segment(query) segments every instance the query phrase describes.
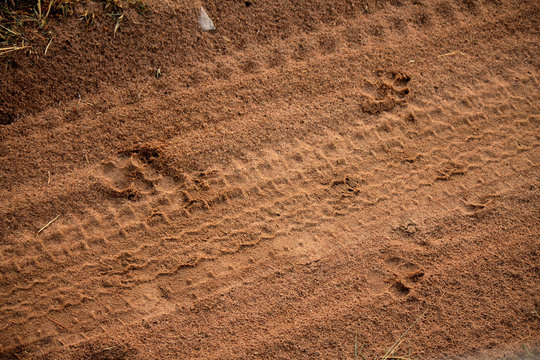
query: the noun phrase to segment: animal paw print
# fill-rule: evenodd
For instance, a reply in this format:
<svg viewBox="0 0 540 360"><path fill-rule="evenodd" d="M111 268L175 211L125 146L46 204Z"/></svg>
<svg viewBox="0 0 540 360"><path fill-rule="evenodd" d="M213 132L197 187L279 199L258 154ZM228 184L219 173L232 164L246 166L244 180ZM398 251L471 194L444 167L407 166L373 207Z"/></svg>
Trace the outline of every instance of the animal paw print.
<svg viewBox="0 0 540 360"><path fill-rule="evenodd" d="M405 224L399 225L398 230L400 232L406 236L412 236L417 233L419 229L417 224L416 224L413 222L408 222Z"/></svg>
<svg viewBox="0 0 540 360"><path fill-rule="evenodd" d="M393 268L394 274L392 282L389 288L389 292L396 298L407 298L414 288L422 279L425 275L424 271L415 264L399 257L393 257L387 260L387 263Z"/></svg>
<svg viewBox="0 0 540 360"><path fill-rule="evenodd" d="M96 190L107 194L115 198L126 198L133 201L138 199L143 195L147 193L151 193L154 187L152 180L148 179L138 166L133 163L129 157L115 162L109 161L102 166L98 182L93 186Z"/></svg>
<svg viewBox="0 0 540 360"><path fill-rule="evenodd" d="M397 106L406 106L406 98L410 93L409 87L405 86L411 79L410 76L402 72L394 71L386 71L380 70L376 72L377 80L373 83L366 81L366 83L369 94L368 96L363 96L360 102L360 106L362 111L372 115L392 110Z"/></svg>
<svg viewBox="0 0 540 360"><path fill-rule="evenodd" d="M160 163L158 159L160 155L158 151L147 148L126 152L116 159L107 162L102 165L97 175L97 181L94 185L95 190L109 195L114 198L124 198L131 201L135 201L146 195L154 195L160 193L175 193L178 186L177 181L173 178L162 173Z"/></svg>
<svg viewBox="0 0 540 360"><path fill-rule="evenodd" d="M410 92L409 88L404 85L408 84L411 79L409 75L399 71L388 71L378 70L377 74L379 85L377 92L379 96L392 96L401 99L405 98Z"/></svg>

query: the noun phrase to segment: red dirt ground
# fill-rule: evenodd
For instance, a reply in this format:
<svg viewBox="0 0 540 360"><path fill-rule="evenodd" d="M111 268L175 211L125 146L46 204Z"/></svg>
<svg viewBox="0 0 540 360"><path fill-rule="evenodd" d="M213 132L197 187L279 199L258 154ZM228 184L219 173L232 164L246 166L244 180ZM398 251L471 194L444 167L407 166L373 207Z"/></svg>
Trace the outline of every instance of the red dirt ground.
<svg viewBox="0 0 540 360"><path fill-rule="evenodd" d="M89 29L75 16L51 22L56 35L45 57L43 43L36 44L32 54L19 52L0 58L0 359L354 359L355 342L366 358L381 356L410 326L396 355L425 359L539 358L540 354L540 170L540 101L539 62L540 4L536 1L407 1L150 1L146 16L129 9L115 37L114 20L103 16ZM203 4L218 30L202 33L197 24L198 6ZM39 228L57 218L37 236Z"/></svg>

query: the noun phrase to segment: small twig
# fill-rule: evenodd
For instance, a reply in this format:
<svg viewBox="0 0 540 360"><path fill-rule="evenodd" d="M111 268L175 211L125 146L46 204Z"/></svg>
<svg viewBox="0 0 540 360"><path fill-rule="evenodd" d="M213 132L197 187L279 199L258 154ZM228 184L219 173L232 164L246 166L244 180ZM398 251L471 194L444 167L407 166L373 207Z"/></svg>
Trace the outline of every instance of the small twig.
<svg viewBox="0 0 540 360"><path fill-rule="evenodd" d="M70 330L63 325L49 317L50 316L46 316L46 318L50 321L63 329L68 332L72 332Z"/></svg>
<svg viewBox="0 0 540 360"><path fill-rule="evenodd" d="M48 179L47 184L50 184L51 180L51 174L49 170L48 173Z"/></svg>
<svg viewBox="0 0 540 360"><path fill-rule="evenodd" d="M60 215L60 214L55 217L55 218L50 221L44 226L40 229L38 231L36 235L39 235L42 231L53 223Z"/></svg>

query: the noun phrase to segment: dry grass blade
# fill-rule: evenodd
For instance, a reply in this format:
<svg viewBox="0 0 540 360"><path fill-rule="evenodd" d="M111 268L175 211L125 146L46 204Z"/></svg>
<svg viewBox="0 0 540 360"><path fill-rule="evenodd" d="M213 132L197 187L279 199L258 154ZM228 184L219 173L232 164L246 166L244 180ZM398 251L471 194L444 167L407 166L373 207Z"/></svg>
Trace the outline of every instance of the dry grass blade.
<svg viewBox="0 0 540 360"><path fill-rule="evenodd" d="M12 47L8 47L0 48L0 56L11 52L20 50L25 49L30 47L28 46L10 46Z"/></svg>
<svg viewBox="0 0 540 360"><path fill-rule="evenodd" d="M466 55L462 52L457 50L453 51L443 54L437 56L439 57L442 57L458 55Z"/></svg>
<svg viewBox="0 0 540 360"><path fill-rule="evenodd" d="M37 5L38 14L38 18L41 22L42 15L41 2L41 0L38 0Z"/></svg>
<svg viewBox="0 0 540 360"><path fill-rule="evenodd" d="M123 14L119 16L116 22L116 23L113 33L113 37L117 36L116 35L116 33L124 16L124 14Z"/></svg>
<svg viewBox="0 0 540 360"><path fill-rule="evenodd" d="M367 360L363 354L362 351L364 347L363 345L358 351L358 355L360 356L362 360Z"/></svg>
<svg viewBox="0 0 540 360"><path fill-rule="evenodd" d="M37 5L37 15L36 13L37 20L39 24L39 28L42 29L45 27L47 19L53 6L55 0L51 0L48 6L48 7L47 11L45 15L43 15L42 8L42 4L41 0L38 0Z"/></svg>
<svg viewBox="0 0 540 360"><path fill-rule="evenodd" d="M4 29L6 31L15 36L19 36L22 34L19 32L13 31L13 30L6 27L2 25L0 25L0 28Z"/></svg>
<svg viewBox="0 0 540 360"><path fill-rule="evenodd" d="M43 28L45 26L46 20L48 17L50 13L52 6L54 2L54 0L51 0L50 4L49 2L49 6L46 14L41 21L40 27Z"/></svg>
<svg viewBox="0 0 540 360"><path fill-rule="evenodd" d="M45 49L44 54L45 55L46 55L50 45L51 45L53 39L52 36L48 43Z"/></svg>
<svg viewBox="0 0 540 360"><path fill-rule="evenodd" d="M367 360L364 356L362 352L362 351L364 347L363 345L359 350L358 347L358 336L359 335L355 334L354 355L354 359L357 360L358 358L358 356L360 356L362 360Z"/></svg>
<svg viewBox="0 0 540 360"><path fill-rule="evenodd" d="M60 215L60 214L55 217L55 218L50 221L40 229L38 231L36 235L38 235L45 229L49 226L55 221L57 220Z"/></svg>
<svg viewBox="0 0 540 360"><path fill-rule="evenodd" d="M84 21L86 25L87 26L94 25L96 16L94 12L92 12L86 11L84 14L79 17L79 19Z"/></svg>
<svg viewBox="0 0 540 360"><path fill-rule="evenodd" d="M427 312L429 310L425 310L405 331L388 350L381 360L386 360L395 359L397 358L391 355L397 350L406 334L422 319Z"/></svg>

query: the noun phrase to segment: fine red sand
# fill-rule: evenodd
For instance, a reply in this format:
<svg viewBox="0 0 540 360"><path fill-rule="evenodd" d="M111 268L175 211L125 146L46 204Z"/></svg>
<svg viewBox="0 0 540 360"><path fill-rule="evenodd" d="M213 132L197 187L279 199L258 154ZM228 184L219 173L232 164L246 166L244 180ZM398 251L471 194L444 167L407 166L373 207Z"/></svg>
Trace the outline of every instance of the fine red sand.
<svg viewBox="0 0 540 360"><path fill-rule="evenodd" d="M424 359L490 359L508 355L531 359L540 357L540 45L540 4L537 0L331 1L151 1L149 14L141 15L130 8L114 37L115 20L103 15L89 28L75 16L51 21L56 34L45 56L40 42L32 54L18 52L0 59L0 359L355 359L355 345L367 359L382 355L411 326L395 355ZM214 32L202 32L196 21L202 4L218 29Z"/></svg>

